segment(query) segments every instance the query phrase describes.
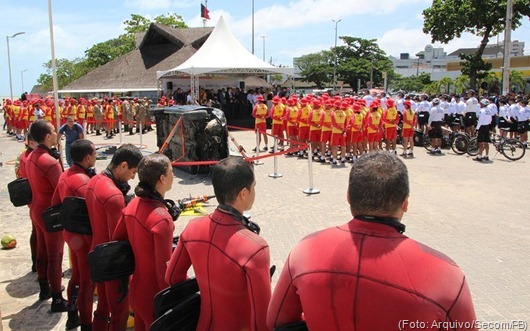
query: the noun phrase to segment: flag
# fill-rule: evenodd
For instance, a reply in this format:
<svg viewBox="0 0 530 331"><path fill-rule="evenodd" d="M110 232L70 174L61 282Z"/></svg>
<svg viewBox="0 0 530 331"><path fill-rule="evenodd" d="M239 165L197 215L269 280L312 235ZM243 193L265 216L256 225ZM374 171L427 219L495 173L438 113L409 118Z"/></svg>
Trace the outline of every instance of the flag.
<svg viewBox="0 0 530 331"><path fill-rule="evenodd" d="M210 19L209 14L209 12L207 8L202 4L201 5L201 17L205 19Z"/></svg>

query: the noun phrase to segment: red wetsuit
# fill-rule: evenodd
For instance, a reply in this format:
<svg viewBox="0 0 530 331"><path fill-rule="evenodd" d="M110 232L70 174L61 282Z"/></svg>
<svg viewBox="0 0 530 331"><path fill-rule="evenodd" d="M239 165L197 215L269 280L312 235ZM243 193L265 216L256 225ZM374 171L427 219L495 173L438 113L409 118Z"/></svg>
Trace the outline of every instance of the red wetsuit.
<svg viewBox="0 0 530 331"><path fill-rule="evenodd" d="M113 180L101 172L89 181L86 191L86 202L93 234L91 250L97 245L102 243L109 242L119 220L121 219L122 211L125 206L125 201L123 193L119 190ZM94 330L106 330L109 317L111 323L110 330L125 330L129 309L128 299L126 298L118 304L118 301L121 296L119 292L119 280L96 283L98 295L97 307L94 314L93 327Z"/></svg>
<svg viewBox="0 0 530 331"><path fill-rule="evenodd" d="M19 157L19 163L17 168L16 173L17 178L27 178L26 167L27 160L30 153L34 150L28 147ZM37 267L35 261L37 254L37 239L35 227L34 223L32 221L32 230L30 236L30 245L31 255L33 263L33 267ZM31 203L27 206L30 207ZM33 269L34 272L37 269ZM31 214L30 217L31 219Z"/></svg>
<svg viewBox="0 0 530 331"><path fill-rule="evenodd" d="M61 293L62 269L62 263L64 247L64 241L62 231L47 233L42 216L42 212L51 205L52 196L62 173L62 169L58 160L51 156L47 148L40 144L34 151L30 153L26 161L25 169L32 191L32 202L30 206L30 217L35 227L37 239L37 267L38 279L42 281L47 280L50 284L51 293Z"/></svg>
<svg viewBox="0 0 530 331"><path fill-rule="evenodd" d="M149 330L150 325L154 320L153 316L154 312L153 300L156 294L168 286L164 279L168 262L171 258L174 226L173 221L165 206L159 201L149 198L143 198L137 197L131 201L123 211L123 216L118 225L113 236L115 240L128 240L132 247L135 258L135 269L130 286L130 304L134 312L134 330Z"/></svg>
<svg viewBox="0 0 530 331"><path fill-rule="evenodd" d="M181 235L177 246L171 258L166 274L166 281L170 286L186 279L187 271L192 264L197 279L201 294L201 310L197 330L225 331L256 330L268 330L266 324L266 315L271 293L270 280L270 257L269 248L264 239L249 230L229 214L216 210L213 214L190 221Z"/></svg>
<svg viewBox="0 0 530 331"><path fill-rule="evenodd" d="M64 238L70 249L70 258L72 269L72 274L69 282L67 291L68 297L68 303L72 304L72 296L75 286L79 286L77 301L77 306L82 325L92 324L93 299L94 287L90 275L90 270L87 257L92 243L92 236L79 234L65 230L63 233ZM85 197L86 189L90 178L85 169L75 163L70 168L63 173L60 178L56 189L52 199L52 205L62 203L66 197Z"/></svg>
<svg viewBox="0 0 530 331"><path fill-rule="evenodd" d="M363 221L355 219L346 224L309 235L294 248L285 264L270 303L266 324L271 328L300 320L303 312L309 330L410 330L414 326L405 321L426 322L424 329L446 330L446 328L432 327L434 322L474 322L475 314L469 290L463 273L450 258L397 232L393 227L383 224ZM477 330L472 327L465 330Z"/></svg>

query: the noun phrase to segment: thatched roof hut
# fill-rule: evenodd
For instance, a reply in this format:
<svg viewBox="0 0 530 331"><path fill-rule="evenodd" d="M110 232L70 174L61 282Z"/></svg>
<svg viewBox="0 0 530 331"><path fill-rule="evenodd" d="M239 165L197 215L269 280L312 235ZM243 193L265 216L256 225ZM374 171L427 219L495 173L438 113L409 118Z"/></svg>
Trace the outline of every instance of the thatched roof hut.
<svg viewBox="0 0 530 331"><path fill-rule="evenodd" d="M201 47L212 32L213 27L199 28L188 28L178 29L159 24L153 23L143 35L138 35L136 39L137 45L136 49L92 71L64 87L59 93L66 94L94 94L107 92L122 93L131 93L137 96L156 94L158 82L156 72L173 68L181 64L189 58Z"/></svg>

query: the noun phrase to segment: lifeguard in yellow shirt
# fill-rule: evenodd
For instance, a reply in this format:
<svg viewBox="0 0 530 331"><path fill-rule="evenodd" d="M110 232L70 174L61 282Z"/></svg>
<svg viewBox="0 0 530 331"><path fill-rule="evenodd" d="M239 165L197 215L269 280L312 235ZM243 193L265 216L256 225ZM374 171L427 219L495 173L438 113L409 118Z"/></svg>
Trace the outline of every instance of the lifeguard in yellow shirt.
<svg viewBox="0 0 530 331"><path fill-rule="evenodd" d="M330 115L332 127L332 131L330 143L331 150L332 156L332 160L331 165L338 165L338 157L337 155L339 145L341 149L341 158L340 162L343 166L346 161L345 154L346 156L346 144L345 135L347 120L347 114L345 111L346 105L340 104Z"/></svg>
<svg viewBox="0 0 530 331"><path fill-rule="evenodd" d="M255 119L255 129L258 133L258 145L252 150L255 151L260 148L261 139L263 138L265 144L264 151L268 151L268 139L266 131L267 130L266 119L268 116L268 106L264 103L264 99L262 95L257 96L257 104L253 107L252 115Z"/></svg>
<svg viewBox="0 0 530 331"><path fill-rule="evenodd" d="M384 138L386 142L386 150L391 151L395 154L397 154L396 149L397 130L397 126L399 122L399 117L397 109L395 107L395 101L390 98L386 100L387 109L383 113L382 120L384 128Z"/></svg>

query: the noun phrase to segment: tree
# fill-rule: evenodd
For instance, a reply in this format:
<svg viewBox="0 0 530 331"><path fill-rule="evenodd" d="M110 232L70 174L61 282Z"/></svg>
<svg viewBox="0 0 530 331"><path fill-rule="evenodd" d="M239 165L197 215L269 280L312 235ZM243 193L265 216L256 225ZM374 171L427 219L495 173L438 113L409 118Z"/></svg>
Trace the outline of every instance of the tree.
<svg viewBox="0 0 530 331"><path fill-rule="evenodd" d="M393 68L393 64L383 50L380 49L374 38L369 40L355 37L345 36L339 37L346 45L332 48L332 52L337 55L337 70L338 80L342 80L356 90L362 88L358 84L359 78L363 83L373 79L372 86L383 86L383 72L387 72L387 76L390 81L396 76Z"/></svg>
<svg viewBox="0 0 530 331"><path fill-rule="evenodd" d="M430 34L433 42L447 43L453 39L461 37L462 33L468 32L482 37L480 45L476 52L470 55L461 54L463 68L462 73L470 77L469 87L476 90L477 79L486 77L491 65L486 63L482 59L482 55L490 37L498 34L505 29L507 0L433 0L433 5L423 11L424 21L423 31ZM521 25L522 17L530 17L530 0L514 0L512 28L516 29Z"/></svg>
<svg viewBox="0 0 530 331"><path fill-rule="evenodd" d="M430 76L428 73L423 73L418 76L401 77L397 77L393 79L390 85L394 91L402 91L406 93L415 92L421 92L425 90L425 87L431 83Z"/></svg>
<svg viewBox="0 0 530 331"><path fill-rule="evenodd" d="M56 59L56 71L57 75L58 87L60 89L67 85L74 80L84 75L90 71L86 65L83 59L76 58L76 59L72 61L65 59ZM46 63L42 66L47 69L45 74L41 74L37 80L43 91L48 91L53 90L52 65L51 60Z"/></svg>
<svg viewBox="0 0 530 331"><path fill-rule="evenodd" d="M462 94L468 89L469 85L469 76L463 74L455 78L454 82L455 92L456 93L461 95Z"/></svg>
<svg viewBox="0 0 530 331"><path fill-rule="evenodd" d="M526 87L527 83L523 76L521 72L516 70L512 70L511 72L510 70L510 84L513 88L517 87L520 91L524 91Z"/></svg>
<svg viewBox="0 0 530 331"><path fill-rule="evenodd" d="M323 89L325 84L328 84L332 82L332 76L334 59L333 52L324 50L318 53L313 53L302 56L296 59L294 65L300 69L300 75L304 81L315 83L319 89Z"/></svg>

